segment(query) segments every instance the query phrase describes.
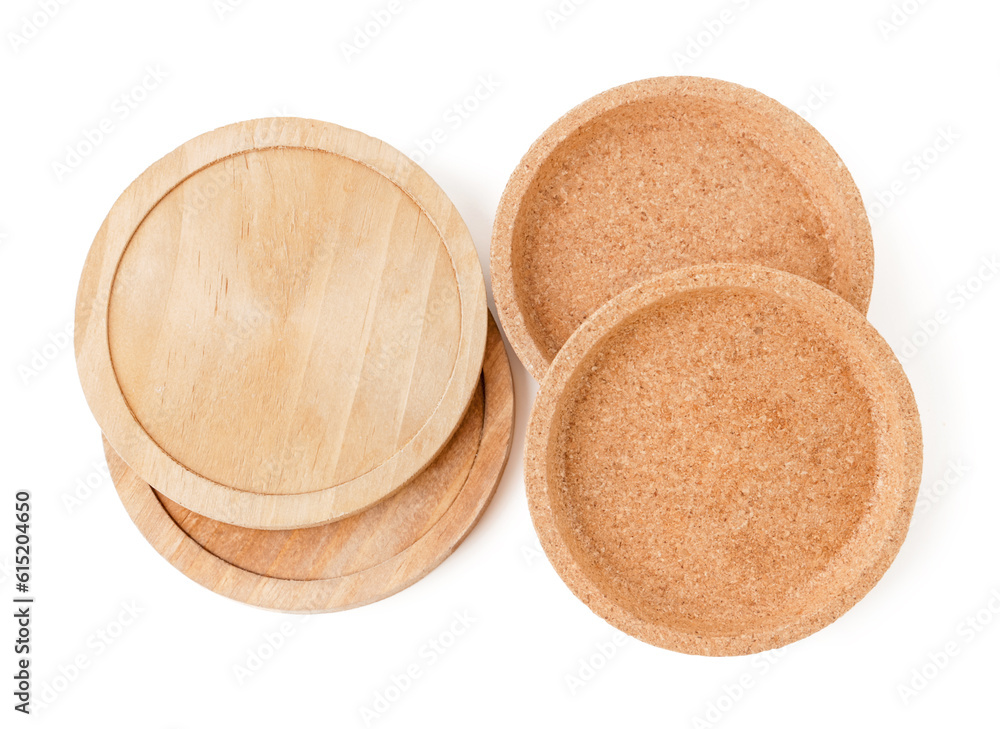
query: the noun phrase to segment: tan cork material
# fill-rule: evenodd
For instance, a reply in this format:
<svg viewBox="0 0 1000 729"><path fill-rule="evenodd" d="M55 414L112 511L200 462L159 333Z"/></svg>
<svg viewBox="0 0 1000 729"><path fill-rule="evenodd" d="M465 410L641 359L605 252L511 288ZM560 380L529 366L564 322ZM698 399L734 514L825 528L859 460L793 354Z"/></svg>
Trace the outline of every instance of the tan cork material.
<svg viewBox="0 0 1000 729"><path fill-rule="evenodd" d="M128 514L151 545L182 573L216 593L238 601L273 610L304 613L327 612L360 606L388 597L425 576L453 552L478 521L493 496L510 452L513 426L513 393L509 362L499 331L491 318L483 374L463 422L441 454L412 481L375 506L333 524L294 530L256 530L226 524L195 514L155 491L121 460L105 439L105 450L113 480Z"/></svg>
<svg viewBox="0 0 1000 729"><path fill-rule="evenodd" d="M824 288L796 275L755 266L724 264L680 269L642 283L605 304L570 337L543 380L529 422L524 470L531 513L544 550L561 578L594 612L619 629L653 645L691 654L742 655L779 647L818 631L848 610L874 586L897 554L908 528L920 480L922 457L921 428L911 387L891 349L857 309Z"/></svg>
<svg viewBox="0 0 1000 729"><path fill-rule="evenodd" d="M727 82L698 77L666 77L630 83L593 97L558 120L534 143L512 175L498 207L491 248L492 286L501 322L517 355L536 379L541 379L555 354L585 318L613 296L646 279L682 266L715 263L748 263L792 272L826 286L866 314L872 285L873 251L870 225L858 189L840 157L816 129L792 111L759 92Z"/></svg>
<svg viewBox="0 0 1000 729"><path fill-rule="evenodd" d="M480 378L487 328L485 281L470 233L454 205L426 172L391 146L354 130L319 121L276 117L233 124L192 139L148 168L113 205L88 254L77 298L75 338L78 370L87 400L108 441L140 477L186 508L213 519L252 528L285 529L319 525L356 513L386 497L425 467L446 444L462 420Z"/></svg>

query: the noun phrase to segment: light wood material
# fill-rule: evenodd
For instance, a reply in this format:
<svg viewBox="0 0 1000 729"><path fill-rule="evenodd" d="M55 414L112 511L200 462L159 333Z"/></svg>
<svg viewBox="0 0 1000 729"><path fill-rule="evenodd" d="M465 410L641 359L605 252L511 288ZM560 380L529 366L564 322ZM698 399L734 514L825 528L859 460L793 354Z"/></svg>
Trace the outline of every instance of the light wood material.
<svg viewBox="0 0 1000 729"><path fill-rule="evenodd" d="M330 525L287 531L255 530L224 524L193 513L157 493L130 470L105 441L109 468L123 504L142 534L163 557L193 580L226 597L270 609L293 612L325 612L359 606L394 594L427 574L450 554L471 530L490 501L509 455L513 423L513 395L509 362L497 327L491 320L482 380L462 425L436 460L411 482L374 507Z"/></svg>
<svg viewBox="0 0 1000 729"><path fill-rule="evenodd" d="M732 656L771 649L801 638L837 619L871 589L892 562L907 531L920 480L922 456L920 424L911 388L891 349L857 310L833 293L801 277L755 266L720 265L686 268L643 283L611 300L578 329L559 353L541 385L527 432L525 475L531 513L545 552L564 581L592 610L618 628L652 644L688 653Z"/></svg>
<svg viewBox="0 0 1000 729"><path fill-rule="evenodd" d="M467 408L481 369L487 321L483 276L469 231L444 193L417 165L383 142L331 124L299 119L267 119L228 126L190 141L149 168L118 200L97 236L84 268L77 304L76 341L79 372L89 404L109 441L130 467L174 501L213 519L256 528L290 528L319 524L346 516L381 500L420 471L450 438Z"/></svg>
<svg viewBox="0 0 1000 729"><path fill-rule="evenodd" d="M516 353L536 379L541 379L555 354L583 320L613 296L646 279L683 266L714 263L749 263L792 272L824 285L866 313L872 285L873 255L871 231L861 196L844 163L819 132L792 111L760 93L734 84L705 78L677 77L642 80L604 92L569 112L536 141L512 175L498 208L491 249L491 277L500 320Z"/></svg>

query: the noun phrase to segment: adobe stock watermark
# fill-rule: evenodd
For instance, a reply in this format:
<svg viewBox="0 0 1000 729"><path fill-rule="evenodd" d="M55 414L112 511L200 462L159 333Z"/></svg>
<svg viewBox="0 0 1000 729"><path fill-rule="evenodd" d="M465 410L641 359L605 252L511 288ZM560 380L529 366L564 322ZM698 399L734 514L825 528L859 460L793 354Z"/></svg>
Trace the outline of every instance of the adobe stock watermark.
<svg viewBox="0 0 1000 729"><path fill-rule="evenodd" d="M545 11L545 18L549 26L550 30L557 30L571 19L581 7L587 4L591 0L561 0L557 4L553 5Z"/></svg>
<svg viewBox="0 0 1000 729"><path fill-rule="evenodd" d="M631 639L623 633L616 631L606 639L596 642L592 650L585 656L579 659L576 666L564 675L564 683L572 696L576 695L600 674L610 663L614 659L619 656L623 648L628 645Z"/></svg>
<svg viewBox="0 0 1000 729"><path fill-rule="evenodd" d="M818 83L811 86L804 100L799 104L794 107L794 111L806 120L812 122L816 114L828 104L834 97L834 92L828 87L826 83Z"/></svg>
<svg viewBox="0 0 1000 729"><path fill-rule="evenodd" d="M246 4L246 0L213 0L212 7L219 21L224 21L234 12Z"/></svg>
<svg viewBox="0 0 1000 729"><path fill-rule="evenodd" d="M45 682L36 686L31 703L31 713L37 713L48 709L89 671L102 655L118 643L144 613L145 609L134 600L127 600L121 602L114 615L102 626L86 637L83 648L69 661L58 665L55 675Z"/></svg>
<svg viewBox="0 0 1000 729"><path fill-rule="evenodd" d="M420 645L413 660L398 672L391 675L383 687L375 691L371 701L361 706L359 710L365 726L371 726L381 718L423 679L429 673L431 668L446 656L478 620L466 610L454 612L448 625L433 638Z"/></svg>
<svg viewBox="0 0 1000 729"><path fill-rule="evenodd" d="M402 15L408 5L412 4L413 0L389 0L386 4L376 9L372 10L364 21L355 26L348 39L341 42L339 47L344 60L349 64L354 62L368 50L376 40L392 26L397 18Z"/></svg>
<svg viewBox="0 0 1000 729"><path fill-rule="evenodd" d="M876 220L882 217L902 198L910 191L911 186L923 179L962 138L962 134L951 125L938 129L934 139L927 145L912 155L904 164L899 175L887 185L873 194L867 205L869 215Z"/></svg>
<svg viewBox="0 0 1000 729"><path fill-rule="evenodd" d="M421 165L450 140L480 110L484 103L491 99L502 86L501 82L490 72L478 76L469 92L447 107L443 113L438 124L429 133L418 138L413 144L414 148L410 151L409 157Z"/></svg>
<svg viewBox="0 0 1000 729"><path fill-rule="evenodd" d="M107 464L102 460L94 460L91 468L86 474L76 478L72 487L62 494L62 503L68 515L73 515L88 501L97 493L105 491L107 487L111 485L112 481Z"/></svg>
<svg viewBox="0 0 1000 729"><path fill-rule="evenodd" d="M981 257L975 270L961 283L952 287L945 295L942 303L931 316L921 319L916 328L910 335L903 338L897 354L904 364L910 362L922 351L963 311L987 288L995 281L1000 273L1000 252Z"/></svg>
<svg viewBox="0 0 1000 729"><path fill-rule="evenodd" d="M256 302L250 301L247 306L236 310L229 317L231 325L226 328L225 337L226 350L230 355L234 354L261 332L266 330L267 324L277 316L267 302Z"/></svg>
<svg viewBox="0 0 1000 729"><path fill-rule="evenodd" d="M972 472L970 465L962 458L953 458L948 461L947 467L940 477L931 483L922 485L915 506L915 511L919 514L926 514L958 485L964 481Z"/></svg>
<svg viewBox="0 0 1000 729"><path fill-rule="evenodd" d="M370 355L365 365L380 372L393 368L415 348L426 330L441 326L450 326L449 322L456 322L460 317L461 303L457 289L449 288L437 295L422 307L413 307L405 315L400 317L400 324L397 335L392 337L380 337L378 343L370 341L366 344Z"/></svg>
<svg viewBox="0 0 1000 729"><path fill-rule="evenodd" d="M715 697L709 700L704 712L692 718L692 726L696 729L706 729L717 726L758 686L761 679L786 655L788 648L784 647L756 655L751 658L749 668L731 682L723 686Z"/></svg>
<svg viewBox="0 0 1000 729"><path fill-rule="evenodd" d="M678 74L688 69L712 47L738 20L742 13L751 8L752 0L730 0L728 4L714 15L703 21L701 27L687 36L686 42L683 48L675 51L670 55Z"/></svg>
<svg viewBox="0 0 1000 729"><path fill-rule="evenodd" d="M266 492L281 483L282 475L287 470L294 473L307 461L310 450L304 441L294 440L287 443L280 453L271 455L250 478L254 489Z"/></svg>
<svg viewBox="0 0 1000 729"><path fill-rule="evenodd" d="M877 21L877 27L883 39L888 40L894 36L901 30L928 4L929 0L904 0L900 2L893 3L887 15Z"/></svg>
<svg viewBox="0 0 1000 729"><path fill-rule="evenodd" d="M182 210L185 216L194 217L209 209L213 201L223 192L231 192L233 171L226 163L212 165L197 174L197 185L191 185L195 189L185 195L182 205ZM277 139L279 127L275 125L271 125L256 133L256 143L259 148L267 147ZM272 117L283 117L292 115L286 106L273 105L268 111L268 115Z"/></svg>
<svg viewBox="0 0 1000 729"><path fill-rule="evenodd" d="M66 352L72 349L74 323L71 319L67 324L51 331L46 335L44 340L31 350L23 362L16 367L23 386L29 386Z"/></svg>
<svg viewBox="0 0 1000 729"><path fill-rule="evenodd" d="M522 545L520 549L521 556L524 562L527 567L533 567L537 564L546 562L547 558L540 544L537 542Z"/></svg>
<svg viewBox="0 0 1000 729"><path fill-rule="evenodd" d="M898 683L896 687L897 695L904 705L908 705L924 693L962 654L981 635L995 622L1000 618L1000 587L992 591L981 608L962 619L954 629L954 636L938 647L927 652L919 664L913 667L906 678Z"/></svg>
<svg viewBox="0 0 1000 729"><path fill-rule="evenodd" d="M80 131L75 140L67 145L61 157L52 161L51 166L57 181L62 182L75 171L103 145L120 127L126 120L130 118L163 83L169 76L160 64L146 65L143 76L114 98L107 113L95 123Z"/></svg>
<svg viewBox="0 0 1000 729"><path fill-rule="evenodd" d="M21 18L19 23L7 33L7 40L12 50L16 55L37 38L54 20L71 0L37 0L34 10Z"/></svg>
<svg viewBox="0 0 1000 729"><path fill-rule="evenodd" d="M231 666L238 685L242 686L249 680L257 676L264 668L297 634L298 629L312 618L311 614L299 616L296 620L286 620L271 630L264 631L259 640L252 646L247 648L245 656Z"/></svg>

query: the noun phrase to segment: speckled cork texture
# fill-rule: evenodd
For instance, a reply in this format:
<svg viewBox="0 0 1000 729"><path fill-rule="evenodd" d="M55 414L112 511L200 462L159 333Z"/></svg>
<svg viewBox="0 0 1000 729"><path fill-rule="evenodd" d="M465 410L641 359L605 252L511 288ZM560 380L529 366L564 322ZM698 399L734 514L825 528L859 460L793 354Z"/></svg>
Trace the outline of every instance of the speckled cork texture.
<svg viewBox="0 0 1000 729"><path fill-rule="evenodd" d="M499 330L490 319L483 375L461 424L442 452L413 480L373 507L331 524L291 530L259 530L223 523L190 511L158 492L129 468L105 440L105 451L113 480L124 506L141 533L162 556L191 579L223 596L263 608L296 613L327 612L361 606L392 595L422 578L454 551L478 521L493 496L509 455L513 430L513 392L509 362Z"/></svg>
<svg viewBox="0 0 1000 729"><path fill-rule="evenodd" d="M922 447L918 414L910 386L891 349L857 309L824 288L802 277L757 266L727 264L684 268L644 282L606 303L568 339L542 382L528 428L525 467L531 515L549 560L572 591L600 617L643 641L680 652L709 655L740 655L776 648L809 635L841 616L872 588L894 559L906 534L920 480Z"/></svg>
<svg viewBox="0 0 1000 729"><path fill-rule="evenodd" d="M501 321L519 358L538 380L562 345L586 317L615 295L649 278L682 266L730 262L762 265L803 276L834 291L865 314L871 293L873 262L871 230L859 191L841 159L820 133L794 112L756 91L723 81L691 77L668 77L636 82L602 93L569 112L536 141L512 175L498 209L491 249L492 286Z"/></svg>

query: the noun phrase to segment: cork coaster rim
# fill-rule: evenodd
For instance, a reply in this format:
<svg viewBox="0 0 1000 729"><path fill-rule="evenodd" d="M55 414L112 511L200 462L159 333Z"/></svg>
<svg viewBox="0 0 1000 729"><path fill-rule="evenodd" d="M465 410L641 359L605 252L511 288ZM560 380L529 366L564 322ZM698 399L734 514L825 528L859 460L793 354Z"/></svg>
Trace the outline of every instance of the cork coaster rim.
<svg viewBox="0 0 1000 729"><path fill-rule="evenodd" d="M860 192L846 165L824 136L803 118L771 97L753 89L714 78L690 76L666 76L637 80L602 92L584 101L563 115L536 139L512 173L501 197L492 234L490 270L498 315L515 353L536 380L541 381L552 360L534 333L516 289L514 255L514 233L517 220L536 174L545 162L573 133L607 113L634 103L671 95L712 97L772 119L776 129L795 136L798 143L809 149L833 180L843 198L844 210L851 232L852 246L849 277L835 291L865 314L869 307L874 271L874 250L871 228Z"/></svg>
<svg viewBox="0 0 1000 729"><path fill-rule="evenodd" d="M115 450L147 481L165 485L166 495L186 508L227 523L256 528L277 529L312 526L343 518L383 499L419 472L444 447L462 420L479 380L485 348L487 315L484 280L472 236L453 203L425 171L396 149L360 132L326 122L296 118L265 118L228 125L189 140L144 170L119 197L108 214L88 254L78 290L75 317L75 347L78 372L89 406ZM448 258L458 294L458 319L455 356L447 376L442 372L441 397L427 413L416 432L379 463L327 486L325 480L294 491L268 493L207 477L171 456L171 444L160 445L134 413L122 389L112 353L108 316L121 261L140 225L172 190L216 163L238 155L271 150L300 150L330 154L368 169L411 201L437 232Z"/></svg>
<svg viewBox="0 0 1000 729"><path fill-rule="evenodd" d="M140 479L122 462L125 477L113 480L123 505L139 532L156 551L182 574L218 595L249 605L272 611L304 614L334 612L362 606L390 597L417 582L439 566L464 540L479 521L494 496L508 459L513 437L514 407L513 386L508 356L496 325L490 318L489 344L482 376L484 391L483 422L480 441L470 470L450 506L418 539L394 555L371 566L341 576L311 580L272 577L236 566L208 550L182 529L163 505L154 489ZM104 439L106 452L112 446Z"/></svg>
<svg viewBox="0 0 1000 729"><path fill-rule="evenodd" d="M735 264L718 264L677 270L637 285L602 307L576 332L558 354L541 385L528 425L525 455L525 478L531 517L547 557L568 588L596 614L615 627L647 643L679 652L701 655L744 655L780 647L805 637L837 620L874 587L893 561L909 528L922 472L922 433L914 395L900 363L887 343L859 312L839 297L805 278L761 267ZM817 312L830 312L826 322L836 319L855 340L852 345L879 371L887 398L887 416L899 426L885 436L896 444L899 476L895 489L880 483L875 495L880 500L885 520L875 526L880 532L877 547L855 559L847 588L830 596L815 608L793 620L746 632L709 634L702 630L694 632L649 622L605 594L573 557L556 522L556 510L549 495L548 458L564 389L572 382L579 365L629 317L674 295L716 287L751 288L779 291L799 303L813 304ZM856 548L861 524L839 551ZM872 519L866 510L862 521Z"/></svg>

